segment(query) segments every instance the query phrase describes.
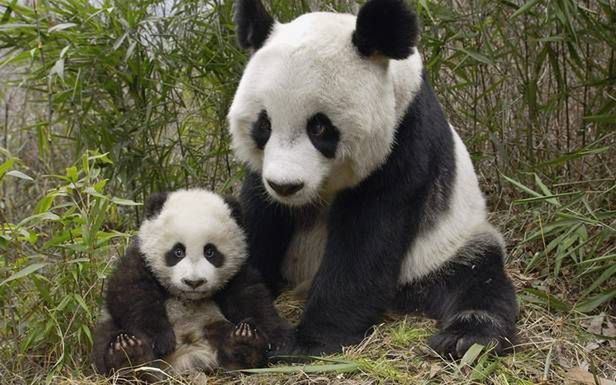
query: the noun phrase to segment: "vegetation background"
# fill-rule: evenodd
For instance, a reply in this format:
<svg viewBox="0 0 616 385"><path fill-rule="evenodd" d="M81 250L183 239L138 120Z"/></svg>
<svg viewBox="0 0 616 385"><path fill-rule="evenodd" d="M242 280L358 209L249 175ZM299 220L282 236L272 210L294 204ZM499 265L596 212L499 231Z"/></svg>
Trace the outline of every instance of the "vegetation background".
<svg viewBox="0 0 616 385"><path fill-rule="evenodd" d="M91 332L100 305L103 282L114 256L120 255L142 216L139 203L151 192L200 185L226 193L235 192L243 171L230 152L225 116L247 56L235 46L231 0L0 0L0 382L9 384L52 383L106 383L90 367ZM419 0L413 3L424 25L420 49L431 80L448 115L470 149L496 223L503 229L509 244L508 267L519 291L521 344L513 355L496 359L477 346L459 363L437 357L424 345L434 326L431 320L393 315L361 344L327 362L301 368L275 368L267 375L220 374L191 380L212 383L490 383L497 384L562 383L613 384L616 379L616 55L616 5L614 0ZM350 0L265 1L282 22L309 10L357 11L360 3ZM279 310L296 320L302 303L284 297ZM169 379L181 384L192 379Z"/></svg>

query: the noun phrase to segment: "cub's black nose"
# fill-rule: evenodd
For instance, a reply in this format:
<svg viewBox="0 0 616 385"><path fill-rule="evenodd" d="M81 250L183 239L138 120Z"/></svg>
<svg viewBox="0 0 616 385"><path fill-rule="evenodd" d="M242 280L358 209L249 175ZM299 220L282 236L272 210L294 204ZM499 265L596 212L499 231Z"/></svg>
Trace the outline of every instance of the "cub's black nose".
<svg viewBox="0 0 616 385"><path fill-rule="evenodd" d="M268 185L278 194L285 197L290 196L301 190L304 186L304 183L296 183L280 184L267 180Z"/></svg>
<svg viewBox="0 0 616 385"><path fill-rule="evenodd" d="M202 279L196 280L183 279L182 282L193 289L195 289L204 284L205 282L206 281Z"/></svg>

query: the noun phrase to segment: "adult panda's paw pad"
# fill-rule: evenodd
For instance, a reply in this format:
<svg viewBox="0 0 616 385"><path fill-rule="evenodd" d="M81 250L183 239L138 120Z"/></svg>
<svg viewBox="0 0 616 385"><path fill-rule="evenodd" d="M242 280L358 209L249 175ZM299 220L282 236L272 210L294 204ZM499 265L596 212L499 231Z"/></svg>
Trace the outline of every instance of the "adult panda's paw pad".
<svg viewBox="0 0 616 385"><path fill-rule="evenodd" d="M506 348L502 338L482 335L463 335L453 334L445 332L441 332L433 336L428 339L428 345L435 351L442 356L451 357L458 359L462 358L469 348L475 344L483 345L489 348L491 352L497 355L503 354Z"/></svg>
<svg viewBox="0 0 616 385"><path fill-rule="evenodd" d="M235 326L231 333L231 337L232 341L236 343L247 344L255 344L262 343L264 339L262 335L258 330L251 322L247 321L242 321Z"/></svg>
<svg viewBox="0 0 616 385"><path fill-rule="evenodd" d="M143 340L133 335L126 333L120 333L110 342L106 354L106 360L108 367L117 370L134 366L140 365L146 362L150 361L154 358L149 347Z"/></svg>
<svg viewBox="0 0 616 385"><path fill-rule="evenodd" d="M490 312L477 310L467 310L456 314L445 321L443 329L437 334L429 338L428 343L437 353L457 359L461 358L472 345L477 344L485 346L489 349L492 354L500 355L506 353L512 348L515 331L515 327L513 322L508 322L504 319Z"/></svg>

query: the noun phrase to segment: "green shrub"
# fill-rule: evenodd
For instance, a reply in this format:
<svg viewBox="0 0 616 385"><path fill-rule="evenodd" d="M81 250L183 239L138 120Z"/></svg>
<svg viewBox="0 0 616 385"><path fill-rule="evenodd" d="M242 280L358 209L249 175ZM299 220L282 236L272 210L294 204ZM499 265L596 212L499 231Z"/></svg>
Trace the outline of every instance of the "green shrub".
<svg viewBox="0 0 616 385"><path fill-rule="evenodd" d="M111 162L106 154L87 151L75 165L67 168L65 174L46 177L54 186L37 202L32 214L15 223L5 222L0 224L0 252L4 257L0 272L0 302L3 314L0 323L0 332L8 339L2 342L3 357L15 357L13 369L19 372L22 359L26 356L42 367L69 365L78 367L89 357L92 341L91 331L101 298L101 283L113 256L122 253L128 234L114 229L123 228L126 224L125 207L137 204L131 201L112 197L105 193L106 179L101 177L101 168L110 166ZM0 184L4 178L17 177L28 183L37 182L25 174L11 168L16 159L10 158L0 165Z"/></svg>

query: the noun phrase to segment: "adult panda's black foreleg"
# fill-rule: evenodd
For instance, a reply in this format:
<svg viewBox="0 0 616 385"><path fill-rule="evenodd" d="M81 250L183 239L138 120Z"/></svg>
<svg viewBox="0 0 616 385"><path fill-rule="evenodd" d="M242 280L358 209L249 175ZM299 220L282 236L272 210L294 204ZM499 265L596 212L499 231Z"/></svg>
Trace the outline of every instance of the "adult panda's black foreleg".
<svg viewBox="0 0 616 385"><path fill-rule="evenodd" d="M409 244L409 236L413 231L407 220L408 216L398 214L406 208L395 194L385 194L379 189L374 190L365 188L340 193L332 207L328 219L328 239L323 259L310 289L302 320L298 326L294 345L277 354L302 354L315 355L340 351L342 346L358 343L372 326L380 322L384 312L394 298L402 257ZM367 200L365 194L376 198Z"/></svg>
<svg viewBox="0 0 616 385"><path fill-rule="evenodd" d="M428 339L428 344L438 353L459 358L475 343L492 346L494 353L499 354L510 350L515 340L515 322L517 315L517 305L513 285L504 270L503 262L504 256L503 249L498 239L492 234L481 234L470 241L457 252L456 256L439 270L424 278L400 289L396 298L396 307L399 311L424 313L439 321L439 332Z"/></svg>
<svg viewBox="0 0 616 385"><path fill-rule="evenodd" d="M281 288L282 278L280 271L280 266L294 231L293 222L290 209L275 202L268 195L263 185L259 174L249 172L246 176L242 186L241 197L244 225L248 236L249 252L249 263L258 270L269 289L276 295Z"/></svg>

